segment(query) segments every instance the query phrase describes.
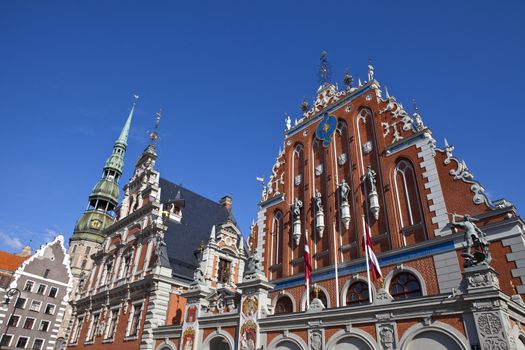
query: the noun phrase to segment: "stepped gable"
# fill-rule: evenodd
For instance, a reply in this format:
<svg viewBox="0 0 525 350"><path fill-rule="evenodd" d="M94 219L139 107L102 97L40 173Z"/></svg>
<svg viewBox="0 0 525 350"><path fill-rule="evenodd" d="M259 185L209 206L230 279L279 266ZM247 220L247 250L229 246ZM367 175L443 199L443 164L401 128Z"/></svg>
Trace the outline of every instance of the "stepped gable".
<svg viewBox="0 0 525 350"><path fill-rule="evenodd" d="M180 190L180 195L185 201L181 223L169 222L167 231L164 236L166 255L169 260L169 265L172 269L173 276L182 278L192 280L194 271L197 265L197 261L193 253L200 246L201 242L207 243L210 232L213 225L220 225L227 221L230 214L228 209L220 204L198 194L179 185L174 184L163 178L160 178L159 184L161 188L161 202L164 203L175 198ZM163 261L162 265L166 266L167 261Z"/></svg>

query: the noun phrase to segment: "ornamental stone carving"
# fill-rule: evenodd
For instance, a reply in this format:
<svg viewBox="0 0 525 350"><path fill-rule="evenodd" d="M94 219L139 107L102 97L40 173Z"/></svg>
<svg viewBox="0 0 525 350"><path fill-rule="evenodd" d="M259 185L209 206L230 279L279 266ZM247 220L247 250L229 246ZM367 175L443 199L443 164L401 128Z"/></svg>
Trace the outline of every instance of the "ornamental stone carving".
<svg viewBox="0 0 525 350"><path fill-rule="evenodd" d="M312 350L320 350L324 349L323 345L324 343L323 338L323 331L320 329L313 329L309 331L309 348Z"/></svg>
<svg viewBox="0 0 525 350"><path fill-rule="evenodd" d="M481 349L492 350L502 350L515 349L511 347L505 335L506 332L503 326L502 319L498 310L493 312L482 312L474 313L474 317L476 322L479 340Z"/></svg>
<svg viewBox="0 0 525 350"><path fill-rule="evenodd" d="M396 348L395 325L396 324L382 324L378 326L378 333L379 341L381 348L381 350L392 350Z"/></svg>

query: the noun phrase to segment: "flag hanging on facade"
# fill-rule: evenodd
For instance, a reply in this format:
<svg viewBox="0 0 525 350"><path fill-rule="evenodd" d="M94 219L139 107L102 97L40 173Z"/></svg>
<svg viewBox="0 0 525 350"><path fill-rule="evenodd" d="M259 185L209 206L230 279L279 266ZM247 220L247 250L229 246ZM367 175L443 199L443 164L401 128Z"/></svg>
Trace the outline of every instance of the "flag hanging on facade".
<svg viewBox="0 0 525 350"><path fill-rule="evenodd" d="M379 279L382 275L379 263L374 251L369 228L366 229L365 240L365 247L367 254L371 267L372 272L372 276L374 280Z"/></svg>
<svg viewBox="0 0 525 350"><path fill-rule="evenodd" d="M305 241L304 252L304 256L303 254L304 262L305 281L305 285L308 287L311 280L311 275L312 267L310 254L308 240L308 231L306 231L305 234L305 238L304 243Z"/></svg>

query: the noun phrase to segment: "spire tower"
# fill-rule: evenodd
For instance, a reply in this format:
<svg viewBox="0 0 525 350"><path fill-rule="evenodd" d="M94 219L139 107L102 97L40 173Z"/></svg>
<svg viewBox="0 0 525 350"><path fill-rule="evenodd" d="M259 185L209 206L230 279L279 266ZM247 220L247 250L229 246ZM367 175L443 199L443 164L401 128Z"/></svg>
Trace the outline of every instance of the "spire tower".
<svg viewBox="0 0 525 350"><path fill-rule="evenodd" d="M117 206L119 197L119 189L118 182L123 172L124 158L127 147L127 141L131 123L138 96L134 95L135 100L125 123L120 134L113 147L113 151L106 161L103 170L101 178L94 187L89 197L88 205L84 213L77 222L72 236L70 240L70 250L73 274L79 276L82 271L89 270L89 255L95 252L95 248L104 240L103 230L114 222L116 217L115 210ZM80 245L84 249L78 249Z"/></svg>

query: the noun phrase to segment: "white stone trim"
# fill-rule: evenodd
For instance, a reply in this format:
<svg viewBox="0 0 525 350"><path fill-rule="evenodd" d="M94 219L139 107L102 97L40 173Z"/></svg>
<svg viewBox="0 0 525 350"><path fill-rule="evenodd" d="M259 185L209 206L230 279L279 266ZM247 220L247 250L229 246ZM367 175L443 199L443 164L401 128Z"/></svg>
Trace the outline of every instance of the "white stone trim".
<svg viewBox="0 0 525 350"><path fill-rule="evenodd" d="M337 343L339 341L345 338L350 338L352 337L357 338L366 343L370 348L370 350L376 349L380 349L376 342L371 335L364 331L357 328L349 327L349 330L341 330L335 333L326 344L325 349L329 350L333 349ZM362 349L365 350L367 349Z"/></svg>
<svg viewBox="0 0 525 350"><path fill-rule="evenodd" d="M421 323L415 325L409 328L403 335L399 342L399 349L406 350L410 344L414 337L421 333L426 332L436 332L444 334L456 342L458 346L464 350L469 350L470 346L468 342L464 336L458 331L454 328L442 322L436 321L429 325L425 325Z"/></svg>
<svg viewBox="0 0 525 350"><path fill-rule="evenodd" d="M417 141L415 146L421 150L418 154L418 158L421 160L420 167L424 170L422 176L428 180L424 185L424 189L430 189L430 194L427 195L427 200L432 200L434 204L429 207L430 212L434 214L431 217L432 223L437 224L438 228L433 231L436 236L441 236L451 234L451 230L446 227L449 222L449 218L447 214L446 205L441 186L434 156L435 154L435 149L432 139L426 137Z"/></svg>
<svg viewBox="0 0 525 350"><path fill-rule="evenodd" d="M175 344L169 339L167 338L163 341L165 342L160 343L156 348L156 350L159 350L164 349L167 347L171 349L172 350L177 350L177 348L176 344Z"/></svg>
<svg viewBox="0 0 525 350"><path fill-rule="evenodd" d="M452 289L458 289L462 278L459 261L455 249L441 254L434 255L433 257L438 285L440 293L448 293L452 292Z"/></svg>
<svg viewBox="0 0 525 350"><path fill-rule="evenodd" d="M516 268L511 270L512 276L520 278L522 285L517 286L518 293L523 294L525 293L525 240L522 234L506 238L501 241L503 246L511 248L511 253L507 253L506 257L509 262L515 262Z"/></svg>

